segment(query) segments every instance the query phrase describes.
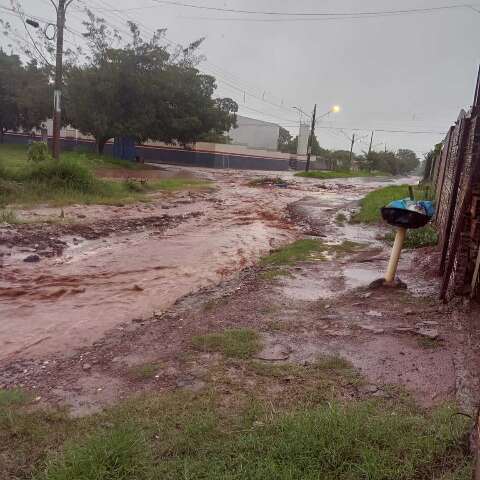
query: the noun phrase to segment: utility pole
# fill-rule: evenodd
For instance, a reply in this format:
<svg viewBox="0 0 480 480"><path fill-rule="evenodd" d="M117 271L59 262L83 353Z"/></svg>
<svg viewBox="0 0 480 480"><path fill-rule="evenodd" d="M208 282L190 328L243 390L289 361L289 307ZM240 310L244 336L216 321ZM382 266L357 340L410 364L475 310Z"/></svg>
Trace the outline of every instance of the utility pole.
<svg viewBox="0 0 480 480"><path fill-rule="evenodd" d="M372 147L374 135L374 131L372 131L371 136L369 147L368 153L368 157L369 157L372 150Z"/></svg>
<svg viewBox="0 0 480 480"><path fill-rule="evenodd" d="M67 7L71 4L73 0L58 0L58 5L55 4L53 0L51 1L57 11L56 36L56 61L55 68L54 91L53 133L52 146L52 154L55 159L59 160L60 148L60 132L62 120L61 114L62 112L62 97L63 75L63 52L65 17Z"/></svg>
<svg viewBox="0 0 480 480"><path fill-rule="evenodd" d="M350 165L352 164L353 156L353 150L355 142L355 134L353 134L352 137L351 141L350 158Z"/></svg>
<svg viewBox="0 0 480 480"><path fill-rule="evenodd" d="M315 134L315 126L316 116L317 104L315 104L312 119L311 130L308 143L307 158L306 164L305 171L308 172L310 168L310 164L311 154L314 136Z"/></svg>

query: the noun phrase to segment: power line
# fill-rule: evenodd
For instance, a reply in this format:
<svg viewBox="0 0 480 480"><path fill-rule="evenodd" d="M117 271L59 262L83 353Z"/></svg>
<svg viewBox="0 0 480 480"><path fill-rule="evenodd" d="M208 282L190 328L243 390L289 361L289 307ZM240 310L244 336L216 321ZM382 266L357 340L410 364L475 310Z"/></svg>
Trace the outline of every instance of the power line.
<svg viewBox="0 0 480 480"><path fill-rule="evenodd" d="M217 80L218 81L241 93L245 96L247 95L264 103L286 111L290 111L290 108L286 106L272 102L260 96L253 93L243 86L232 80L224 79L225 76L217 71L222 70L226 72L223 68L205 59L205 64L209 66ZM103 0L96 0L95 10L103 10L96 5L103 4L119 19L124 22L129 21L129 19L117 13L110 4ZM173 46L184 48L181 44L171 39L164 35L163 38L166 42ZM154 31L134 18L133 19L136 23L147 31L147 33L155 33ZM80 0L87 8L91 8L85 0ZM113 26L123 33L125 33L125 30L121 30L115 25ZM235 78L235 76L227 72L228 76ZM269 116L277 117L273 115L267 114ZM241 104L241 100L237 103Z"/></svg>
<svg viewBox="0 0 480 480"><path fill-rule="evenodd" d="M46 58L37 46L36 42L32 36L26 24L25 20L24 15L20 10L20 7L18 10L12 9L15 11L22 22L23 26L24 26L25 30L29 37L33 46L43 60L46 64L47 65L51 67L54 66Z"/></svg>
<svg viewBox="0 0 480 480"><path fill-rule="evenodd" d="M236 9L216 7L203 5L199 5L169 0L152 0L157 3L162 4L202 10L250 15L282 16L287 17L353 17L351 16L362 17L398 14L425 13L446 10L474 8L472 4L454 5L450 5L435 7L410 9L390 10L383 10L363 12L291 12L269 11L260 11ZM153 6L137 7L123 10L119 9L116 11L122 11L139 10L147 8L153 8Z"/></svg>

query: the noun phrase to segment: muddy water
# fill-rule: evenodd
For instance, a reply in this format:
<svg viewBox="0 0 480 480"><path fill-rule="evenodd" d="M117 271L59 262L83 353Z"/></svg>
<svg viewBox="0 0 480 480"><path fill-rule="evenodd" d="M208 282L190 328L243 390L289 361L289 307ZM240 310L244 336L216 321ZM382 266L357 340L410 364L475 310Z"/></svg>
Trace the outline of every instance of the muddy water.
<svg viewBox="0 0 480 480"><path fill-rule="evenodd" d="M172 215L201 212L202 216L191 218L172 229L162 232L147 229L139 232L117 232L107 237L89 241L63 238L69 244L61 257L45 259L33 264L22 262L27 253L16 248L4 257L0 287L0 359L54 353L66 353L100 339L108 331L134 319L140 319L168 308L180 297L206 286L215 284L255 261L272 248L295 238L300 233L283 219L287 204L308 196L321 201L318 205L319 211L338 207L385 183L380 180L361 179L324 182L296 179L297 185L288 189L247 187L246 182L257 174L253 172L229 172L195 171L216 181L217 191L199 195L179 194L155 198L150 205L119 207L72 207L65 209L66 216L75 220L79 217L90 219L114 217L141 217L167 213ZM49 209L39 209L40 215L50 215ZM356 235L346 232L345 236L361 236L361 229ZM329 190L318 186L333 185ZM29 217L37 212L28 212ZM292 175L283 173L284 178Z"/></svg>

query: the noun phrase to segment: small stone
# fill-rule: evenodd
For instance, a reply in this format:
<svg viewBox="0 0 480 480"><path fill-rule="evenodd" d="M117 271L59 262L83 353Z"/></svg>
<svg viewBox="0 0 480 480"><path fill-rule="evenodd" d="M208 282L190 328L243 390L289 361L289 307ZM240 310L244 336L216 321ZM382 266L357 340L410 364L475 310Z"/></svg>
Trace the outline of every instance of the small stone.
<svg viewBox="0 0 480 480"><path fill-rule="evenodd" d="M40 257L39 255L33 254L34 255L30 255L26 257L25 257L23 261L26 262L32 263L37 262L39 262L41 258Z"/></svg>
<svg viewBox="0 0 480 480"><path fill-rule="evenodd" d="M439 337L439 333L437 329L431 328L420 328L417 332L419 335L433 340L437 339Z"/></svg>
<svg viewBox="0 0 480 480"><path fill-rule="evenodd" d="M42 397L40 396L36 396L38 397L35 397L34 401L35 399L35 403L36 402L40 401Z"/></svg>
<svg viewBox="0 0 480 480"><path fill-rule="evenodd" d="M86 215L84 214L77 214L78 219L79 218L83 218L81 219L86 218Z"/></svg>
<svg viewBox="0 0 480 480"><path fill-rule="evenodd" d="M366 311L366 315L374 317L381 317L383 316L382 313L377 311L372 310L367 312Z"/></svg>
<svg viewBox="0 0 480 480"><path fill-rule="evenodd" d="M403 313L406 315L413 315L415 312L414 311L410 309L405 309Z"/></svg>
<svg viewBox="0 0 480 480"><path fill-rule="evenodd" d="M88 371L92 368L91 364L87 363L83 364L82 368L84 371Z"/></svg>
<svg viewBox="0 0 480 480"><path fill-rule="evenodd" d="M133 290L138 291L142 291L145 289L140 286L136 284L133 286Z"/></svg>

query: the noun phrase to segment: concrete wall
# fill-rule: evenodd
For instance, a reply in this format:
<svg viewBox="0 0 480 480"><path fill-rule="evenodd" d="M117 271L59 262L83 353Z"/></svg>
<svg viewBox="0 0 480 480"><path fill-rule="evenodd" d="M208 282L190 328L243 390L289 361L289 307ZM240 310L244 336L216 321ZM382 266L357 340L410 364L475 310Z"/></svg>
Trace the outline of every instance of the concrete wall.
<svg viewBox="0 0 480 480"><path fill-rule="evenodd" d="M237 145L243 145L251 148L275 151L277 150L280 127L276 124L237 115L237 128L229 130L228 136L232 139L232 144Z"/></svg>

